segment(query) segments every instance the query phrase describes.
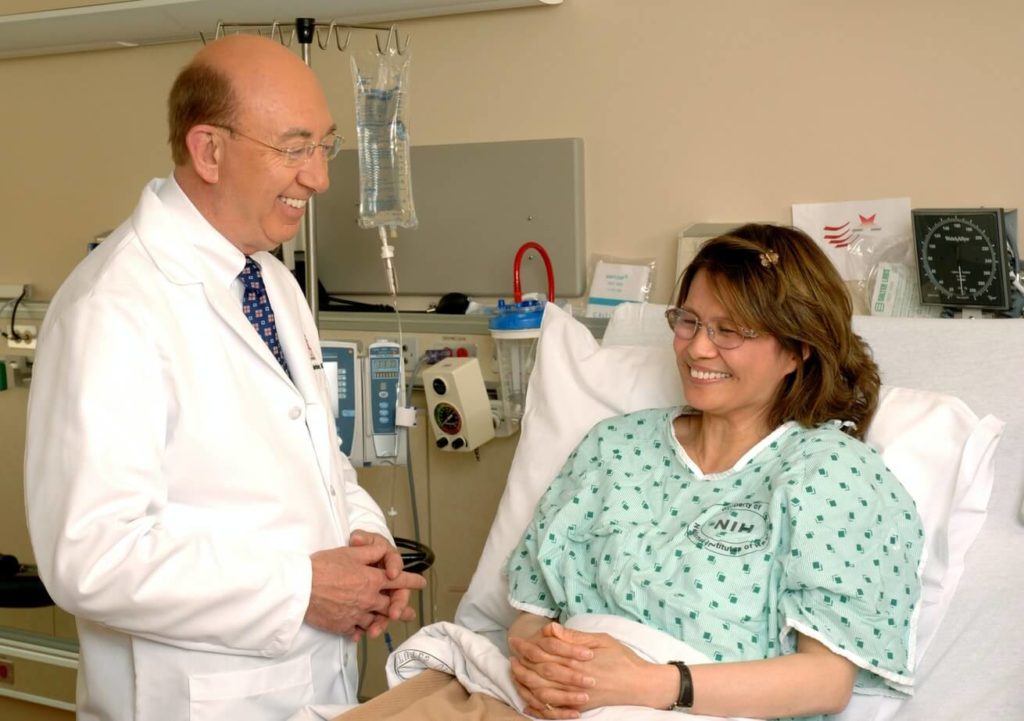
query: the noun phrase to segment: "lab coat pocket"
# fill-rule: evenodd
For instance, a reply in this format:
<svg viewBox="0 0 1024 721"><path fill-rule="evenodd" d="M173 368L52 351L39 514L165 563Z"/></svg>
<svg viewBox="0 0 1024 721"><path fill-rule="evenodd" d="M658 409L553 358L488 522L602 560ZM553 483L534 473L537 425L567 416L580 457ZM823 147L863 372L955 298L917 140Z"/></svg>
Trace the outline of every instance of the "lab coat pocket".
<svg viewBox="0 0 1024 721"><path fill-rule="evenodd" d="M314 702L310 657L302 657L290 661L249 670L191 675L189 679L190 721L223 721L227 719L244 719L248 721L268 721L287 718L301 708Z"/></svg>

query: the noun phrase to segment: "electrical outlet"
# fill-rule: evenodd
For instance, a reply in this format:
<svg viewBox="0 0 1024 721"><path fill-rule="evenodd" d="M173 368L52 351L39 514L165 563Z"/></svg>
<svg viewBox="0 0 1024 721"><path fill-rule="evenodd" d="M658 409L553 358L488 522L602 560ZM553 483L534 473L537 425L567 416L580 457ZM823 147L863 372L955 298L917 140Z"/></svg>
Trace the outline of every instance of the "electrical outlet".
<svg viewBox="0 0 1024 721"><path fill-rule="evenodd" d="M402 347L403 366L406 374L411 373L419 359L419 339L414 335L404 335L401 341ZM378 339L399 343L399 337L390 335L382 335Z"/></svg>
<svg viewBox="0 0 1024 721"><path fill-rule="evenodd" d="M412 335L403 335L402 343L403 359L403 363L406 373L411 373L415 367L419 359L419 354L418 350L419 344L419 339Z"/></svg>
<svg viewBox="0 0 1024 721"><path fill-rule="evenodd" d="M32 362L30 357L18 355L13 356L8 356L5 360L9 381L9 386L17 388L27 388L31 382L32 370Z"/></svg>
<svg viewBox="0 0 1024 721"><path fill-rule="evenodd" d="M433 362L449 357L478 357L477 344L460 339L454 340L433 344L423 352L433 355L435 359Z"/></svg>
<svg viewBox="0 0 1024 721"><path fill-rule="evenodd" d="M17 299L24 291L26 300L30 297L30 287L26 285L16 284L0 284L0 299Z"/></svg>
<svg viewBox="0 0 1024 721"><path fill-rule="evenodd" d="M9 349L13 349L32 350L36 348L36 337L37 330L36 326L16 324L13 328L18 339L9 337L7 340L7 345Z"/></svg>

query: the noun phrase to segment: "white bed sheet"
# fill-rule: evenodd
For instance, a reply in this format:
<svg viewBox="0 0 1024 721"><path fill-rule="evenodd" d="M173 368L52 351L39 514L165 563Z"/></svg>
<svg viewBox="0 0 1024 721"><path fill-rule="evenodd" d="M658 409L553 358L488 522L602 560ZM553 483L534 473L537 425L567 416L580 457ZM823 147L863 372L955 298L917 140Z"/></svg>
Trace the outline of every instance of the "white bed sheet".
<svg viewBox="0 0 1024 721"><path fill-rule="evenodd" d="M389 656L387 670L389 686L393 687L427 669L434 669L455 676L469 693L484 693L499 699L523 713L523 704L512 683L508 657L486 637L455 624L443 622L429 625L412 636ZM693 666L710 662L706 657L688 645L662 632L626 619L601 614L575 616L565 626L593 633L607 633L627 645L643 658L654 663L667 663L671 660L681 660ZM584 712L581 718L591 721L676 721L680 718L676 712L635 706L608 706ZM725 719L689 713L686 717L689 721L748 721L741 718Z"/></svg>

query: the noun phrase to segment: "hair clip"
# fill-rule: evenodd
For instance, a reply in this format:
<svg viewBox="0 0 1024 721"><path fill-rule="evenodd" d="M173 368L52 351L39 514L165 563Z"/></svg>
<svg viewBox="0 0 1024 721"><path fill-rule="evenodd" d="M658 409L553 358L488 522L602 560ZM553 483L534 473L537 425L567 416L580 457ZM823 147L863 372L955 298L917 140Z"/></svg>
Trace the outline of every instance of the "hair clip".
<svg viewBox="0 0 1024 721"><path fill-rule="evenodd" d="M776 265L778 263L779 257L775 251L768 250L760 254L760 261L762 266L766 268Z"/></svg>

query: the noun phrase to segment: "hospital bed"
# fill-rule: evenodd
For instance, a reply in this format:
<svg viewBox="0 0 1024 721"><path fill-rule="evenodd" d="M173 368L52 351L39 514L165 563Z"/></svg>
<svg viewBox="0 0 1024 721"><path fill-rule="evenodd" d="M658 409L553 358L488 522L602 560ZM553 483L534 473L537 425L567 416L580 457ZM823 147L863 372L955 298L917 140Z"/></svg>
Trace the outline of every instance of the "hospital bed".
<svg viewBox="0 0 1024 721"><path fill-rule="evenodd" d="M882 449L884 459L914 495L926 527L929 558L924 569L922 603L915 634L916 692L911 700L856 695L840 719L847 721L942 721L1024 719L1024 525L1021 520L1024 489L1024 409L1021 376L1024 371L1024 320L903 319L856 317L855 328L870 344L882 371L883 395L867 439ZM478 567L456 615L456 624L434 624L407 641L389 658L388 677L393 685L455 649L440 666L457 673L465 686L502 696L510 686L501 687L505 629L516 614L506 601L505 560L527 524L537 499L582 435L600 418L641 408L670 405L683 400L662 305L632 304L619 306L600 343L571 315L550 306L545 314L535 368L531 376L521 437L500 504ZM665 711L618 710L613 713L588 712L584 718L668 718ZM473 674L494 675L497 689Z"/></svg>

